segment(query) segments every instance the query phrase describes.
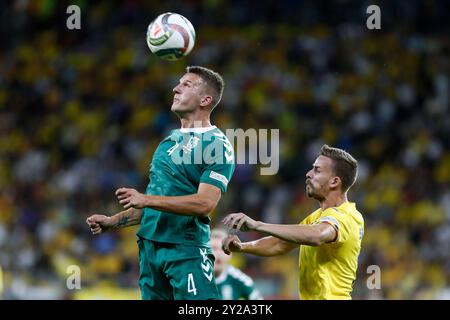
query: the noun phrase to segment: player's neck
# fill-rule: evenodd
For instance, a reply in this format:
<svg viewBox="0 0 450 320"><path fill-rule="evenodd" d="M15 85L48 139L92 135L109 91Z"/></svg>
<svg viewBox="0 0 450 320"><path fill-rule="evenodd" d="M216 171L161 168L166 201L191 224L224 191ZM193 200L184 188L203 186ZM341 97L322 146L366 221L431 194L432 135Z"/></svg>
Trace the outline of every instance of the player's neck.
<svg viewBox="0 0 450 320"><path fill-rule="evenodd" d="M321 201L320 200L321 210L325 210L332 207L337 207L343 204L344 203L348 202L347 195L346 193L331 192L326 198Z"/></svg>
<svg viewBox="0 0 450 320"><path fill-rule="evenodd" d="M208 116L208 118L199 119L197 118L180 118L181 123L181 127L182 129L187 128L196 128L211 127L212 125Z"/></svg>

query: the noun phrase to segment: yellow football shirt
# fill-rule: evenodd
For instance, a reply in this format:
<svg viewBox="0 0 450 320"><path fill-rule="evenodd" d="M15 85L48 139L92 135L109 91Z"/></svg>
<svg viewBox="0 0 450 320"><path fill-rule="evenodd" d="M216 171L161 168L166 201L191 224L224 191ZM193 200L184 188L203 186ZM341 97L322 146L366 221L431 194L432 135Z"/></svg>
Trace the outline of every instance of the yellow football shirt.
<svg viewBox="0 0 450 320"><path fill-rule="evenodd" d="M364 221L362 215L358 212L354 203L346 202L339 206L326 209L326 210L319 209L315 211L303 220L300 224L311 225L324 222L329 223L335 227L338 232L338 237L334 242L321 245L316 247L303 245L300 246L299 263L299 291L300 299L304 300L315 299L351 299L352 286L356 276L359 255L361 247L361 242L364 232Z"/></svg>

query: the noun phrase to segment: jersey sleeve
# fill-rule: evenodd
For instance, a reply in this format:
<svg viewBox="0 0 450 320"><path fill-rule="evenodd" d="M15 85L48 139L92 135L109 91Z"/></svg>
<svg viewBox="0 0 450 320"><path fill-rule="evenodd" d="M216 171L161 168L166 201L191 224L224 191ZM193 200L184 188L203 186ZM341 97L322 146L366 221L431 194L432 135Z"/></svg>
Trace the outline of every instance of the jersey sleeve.
<svg viewBox="0 0 450 320"><path fill-rule="evenodd" d="M247 295L247 300L264 300L263 296L261 294L257 289L253 287L249 287L249 289Z"/></svg>
<svg viewBox="0 0 450 320"><path fill-rule="evenodd" d="M224 194L225 192L234 172L235 166L234 151L232 146L224 134L220 136L216 136L214 140L205 148L205 164L203 172L200 179L200 183L207 183L218 187Z"/></svg>
<svg viewBox="0 0 450 320"><path fill-rule="evenodd" d="M327 223L334 227L338 234L337 239L330 244L341 244L346 241L349 237L350 233L349 226L349 221L347 216L336 208L332 207L327 209L323 211L318 220L317 223Z"/></svg>

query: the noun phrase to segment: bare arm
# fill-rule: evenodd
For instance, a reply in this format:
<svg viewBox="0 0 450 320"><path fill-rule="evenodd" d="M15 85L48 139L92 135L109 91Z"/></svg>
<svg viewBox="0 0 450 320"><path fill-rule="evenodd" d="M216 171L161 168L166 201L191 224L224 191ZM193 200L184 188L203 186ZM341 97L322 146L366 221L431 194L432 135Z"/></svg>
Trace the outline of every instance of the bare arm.
<svg viewBox="0 0 450 320"><path fill-rule="evenodd" d="M121 228L135 225L140 224L142 216L142 209L137 209L132 208L122 211L112 216L108 216L99 214L92 215L86 219L86 222L89 226L93 234L99 234L107 230Z"/></svg>
<svg viewBox="0 0 450 320"><path fill-rule="evenodd" d="M298 247L298 245L291 243L287 242L272 236L268 236L254 241L249 242L239 243L238 249L232 251L237 251L265 257L276 256L285 254L293 249Z"/></svg>
<svg viewBox="0 0 450 320"><path fill-rule="evenodd" d="M112 228L121 228L140 224L142 216L142 209L137 209L131 208L124 211L117 213L117 214L110 217L111 218Z"/></svg>
<svg viewBox="0 0 450 320"><path fill-rule="evenodd" d="M283 240L301 245L318 246L324 243L335 241L337 237L337 232L334 227L327 223L322 223L314 225L289 225L269 224L260 222L255 230L261 232L268 234Z"/></svg>
<svg viewBox="0 0 450 320"><path fill-rule="evenodd" d="M221 191L219 188L209 184L201 183L196 194L181 196L163 196L145 195L140 193L133 189L125 188L121 188L116 191L116 195L119 199L119 203L123 205L125 209L132 208L140 209L145 207L149 207L158 210L165 211L181 215L191 215L206 216L213 210L214 210L221 196Z"/></svg>
<svg viewBox="0 0 450 320"><path fill-rule="evenodd" d="M314 225L292 225L270 224L254 220L242 213L235 213L227 216L223 221L228 227L243 231L255 230L275 237L285 241L299 245L319 246L324 243L332 242L336 240L338 236L338 231L330 224L325 222Z"/></svg>

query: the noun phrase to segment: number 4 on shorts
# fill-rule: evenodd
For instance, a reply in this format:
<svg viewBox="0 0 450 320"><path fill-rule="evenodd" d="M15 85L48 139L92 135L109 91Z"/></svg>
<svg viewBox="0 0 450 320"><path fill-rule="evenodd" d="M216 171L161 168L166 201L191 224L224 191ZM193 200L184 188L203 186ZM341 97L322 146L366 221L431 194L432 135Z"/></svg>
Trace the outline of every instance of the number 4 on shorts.
<svg viewBox="0 0 450 320"><path fill-rule="evenodd" d="M193 275L194 274L190 273L188 275L188 280L187 284L188 288L188 293L193 293L195 296L197 293L197 292L194 281Z"/></svg>

